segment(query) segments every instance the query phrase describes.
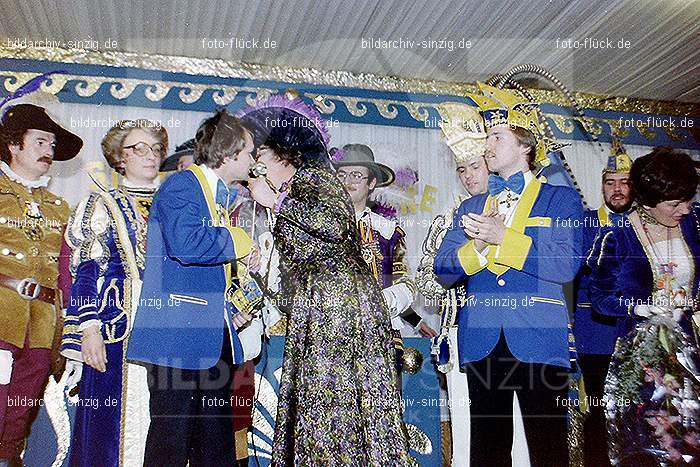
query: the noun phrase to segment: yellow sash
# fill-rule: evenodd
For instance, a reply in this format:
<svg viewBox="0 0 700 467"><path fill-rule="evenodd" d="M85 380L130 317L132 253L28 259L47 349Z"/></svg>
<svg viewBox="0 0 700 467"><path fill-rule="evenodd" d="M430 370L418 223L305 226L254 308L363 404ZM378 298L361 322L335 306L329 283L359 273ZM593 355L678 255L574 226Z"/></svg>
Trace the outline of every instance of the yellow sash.
<svg viewBox="0 0 700 467"><path fill-rule="evenodd" d="M535 178L528 185L521 197L516 208L510 228L518 233L523 234L526 227L532 225L529 221L530 219L529 215L539 194L542 184L539 180ZM510 267L495 263L496 246L490 246L486 257L488 261L487 269L497 276L501 275L508 271ZM497 197L489 195L485 204L483 214L486 214L492 206L497 209L498 202Z"/></svg>
<svg viewBox="0 0 700 467"><path fill-rule="evenodd" d="M205 175L201 168L195 164L191 164L188 168L195 176L204 195L212 221L213 225L219 227L225 227L221 221L228 222L228 219L222 219L222 215L217 208L216 202ZM230 262L226 262L224 265L227 291L232 284L232 266Z"/></svg>
<svg viewBox="0 0 700 467"><path fill-rule="evenodd" d="M597 214L599 222L599 226L610 226L611 224L607 210L606 210L604 205L600 207L599 207L597 211Z"/></svg>

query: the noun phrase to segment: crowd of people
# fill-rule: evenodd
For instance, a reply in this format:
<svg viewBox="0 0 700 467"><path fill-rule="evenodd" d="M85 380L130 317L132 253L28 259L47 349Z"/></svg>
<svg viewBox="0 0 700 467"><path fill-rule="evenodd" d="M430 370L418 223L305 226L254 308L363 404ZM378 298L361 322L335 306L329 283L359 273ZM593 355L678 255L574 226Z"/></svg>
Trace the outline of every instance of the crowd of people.
<svg viewBox="0 0 700 467"><path fill-rule="evenodd" d="M523 435L532 466L567 466L581 455L585 465L696 465L700 460L700 360L698 356L698 280L700 268L700 208L693 203L699 183L695 163L688 154L660 147L632 162L617 141L601 177L602 207L586 211L576 190L547 183L538 172L549 163L551 144L541 126L538 106L508 91L484 85L471 97L477 107L446 103L442 132L455 157L456 173L467 194L434 220L423 246L423 257L415 277L407 268L405 235L393 211L371 200L373 192L394 182L394 170L376 161L370 145L354 143L331 149L329 134L315 108L292 96L276 95L233 114L221 109L201 123L194 137L170 155L167 130L146 119L123 120L106 132L101 147L107 164L120 176L118 187L99 186L74 208L47 189L51 164L78 156L83 143L39 105L22 103L3 108L0 131L0 467L23 465L21 457L38 404L8 404L15 397L38 401L50 375L67 374L67 390L78 395L70 455L70 465L248 465L248 437L255 397L255 362L269 329L282 326L286 337L272 452L272 465L412 465L401 402L402 343L399 329L406 323L432 342L437 370L446 374L448 396L469 402L451 405L451 448L443 461L457 466L511 466L513 439ZM438 300L442 324L435 330L411 307L419 295ZM573 427L572 405L585 420L582 434ZM174 170L161 185L160 170Z"/></svg>

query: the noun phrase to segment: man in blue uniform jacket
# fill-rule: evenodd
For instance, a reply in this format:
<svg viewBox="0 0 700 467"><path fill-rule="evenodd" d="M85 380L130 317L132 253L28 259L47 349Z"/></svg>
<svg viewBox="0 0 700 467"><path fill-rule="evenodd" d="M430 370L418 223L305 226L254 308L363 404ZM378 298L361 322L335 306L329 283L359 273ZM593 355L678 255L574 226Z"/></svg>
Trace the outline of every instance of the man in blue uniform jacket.
<svg viewBox="0 0 700 467"><path fill-rule="evenodd" d="M569 367L568 316L562 284L573 280L581 264L581 199L572 188L549 185L537 179L531 171L535 164L547 165L547 141L541 133L537 106L508 92L480 84L483 95L470 96L478 105L484 117L488 133L485 159L492 174L489 180L489 193L472 197L462 203L438 251L434 269L439 281L446 287L465 286L467 298L460 306L457 320L459 361L467 374L471 416L471 466L510 466L511 462L513 392L518 394L532 466L568 466L567 423L566 417Z"/></svg>
<svg viewBox="0 0 700 467"><path fill-rule="evenodd" d="M155 197L148 226L147 259L139 305L128 345L128 359L146 364L149 376L151 422L147 439L144 465L236 465L230 405L232 365L246 361L246 333L251 316L236 310L226 297L236 271L235 261L250 254L252 242L242 229L230 226L227 216L228 203L236 198L228 188L234 181L247 179L253 145L251 136L238 119L222 110L201 125L197 133L196 164L168 178Z"/></svg>
<svg viewBox="0 0 700 467"><path fill-rule="evenodd" d="M610 466L607 447L607 432L605 422L603 395L606 376L611 356L614 350L617 334L617 318L601 314L593 309L589 293L590 269L584 264L576 280L577 289L574 322L574 331L578 353L578 362L583 374L590 412L584 423L584 453L585 465ZM632 204L631 190L628 181L632 162L619 141L613 140L611 154L602 173L602 191L604 204L596 210L588 210L584 213L583 226L583 257L587 257L602 226L620 226L627 222L626 215Z"/></svg>

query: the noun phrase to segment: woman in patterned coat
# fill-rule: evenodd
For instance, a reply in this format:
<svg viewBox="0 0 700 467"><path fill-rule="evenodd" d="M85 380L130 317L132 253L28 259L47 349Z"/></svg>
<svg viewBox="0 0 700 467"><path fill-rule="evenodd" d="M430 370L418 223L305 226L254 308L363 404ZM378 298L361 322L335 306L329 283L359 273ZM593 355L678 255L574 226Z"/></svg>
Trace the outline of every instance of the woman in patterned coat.
<svg viewBox="0 0 700 467"><path fill-rule="evenodd" d="M279 303L289 317L273 449L273 465L409 465L408 444L401 418L401 402L396 380L390 318L379 287L361 254L353 207L347 194L330 168L324 122L314 110L299 101L280 96L243 112L243 120L252 128L259 161L267 166L267 177L251 179L250 188L255 200L277 214L272 236L279 251L283 295Z"/></svg>

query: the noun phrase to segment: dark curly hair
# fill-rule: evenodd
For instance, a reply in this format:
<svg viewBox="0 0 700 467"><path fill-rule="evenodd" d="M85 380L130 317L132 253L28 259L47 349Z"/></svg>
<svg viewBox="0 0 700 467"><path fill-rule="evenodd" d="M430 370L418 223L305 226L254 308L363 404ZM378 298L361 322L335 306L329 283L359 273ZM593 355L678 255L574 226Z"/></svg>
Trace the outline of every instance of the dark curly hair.
<svg viewBox="0 0 700 467"><path fill-rule="evenodd" d="M689 201L696 195L699 179L696 169L696 164L688 154L674 151L671 147L657 147L650 153L636 159L633 163L630 173L630 178L633 198L640 204L653 207L664 201L675 200Z"/></svg>
<svg viewBox="0 0 700 467"><path fill-rule="evenodd" d="M194 162L214 169L220 167L227 156L236 155L245 147L245 134L250 131L239 118L231 115L224 109L219 109L213 116L208 118L201 124L196 133L195 140L196 140Z"/></svg>
<svg viewBox="0 0 700 467"><path fill-rule="evenodd" d="M20 145L20 150L23 149L24 136L28 129L15 130L17 129L8 130L0 126L0 160L1 160L9 165L11 163L12 157L9 147L11 145Z"/></svg>
<svg viewBox="0 0 700 467"><path fill-rule="evenodd" d="M290 109L278 107L256 109L245 115L242 119L246 126L252 129L255 148L266 146L273 150L279 158L298 169L304 162L328 162L327 150L320 135L313 122L306 117Z"/></svg>

